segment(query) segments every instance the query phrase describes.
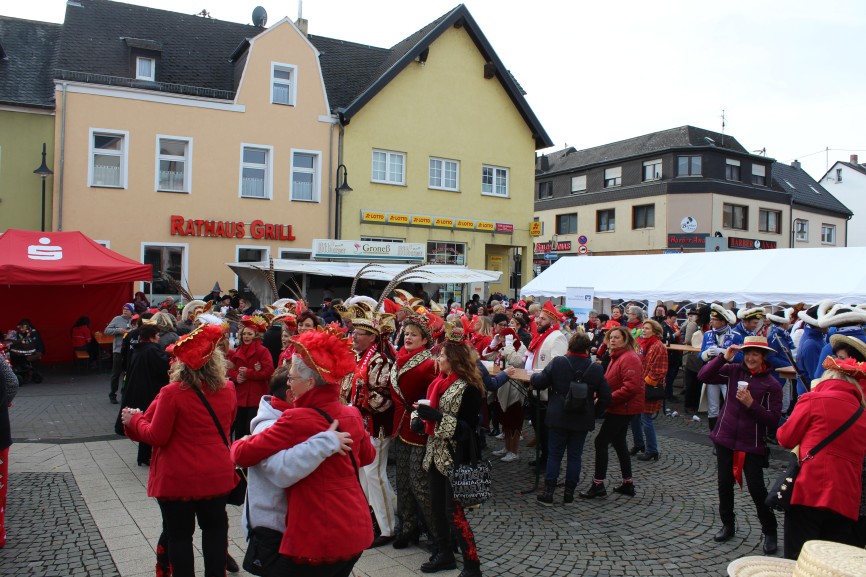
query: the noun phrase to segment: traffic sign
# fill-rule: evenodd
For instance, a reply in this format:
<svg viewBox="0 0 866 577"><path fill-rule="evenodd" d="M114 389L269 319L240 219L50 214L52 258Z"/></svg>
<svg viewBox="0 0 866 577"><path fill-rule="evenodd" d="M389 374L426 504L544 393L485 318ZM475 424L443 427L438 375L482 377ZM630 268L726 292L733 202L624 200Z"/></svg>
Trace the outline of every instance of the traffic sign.
<svg viewBox="0 0 866 577"><path fill-rule="evenodd" d="M588 253L588 249L585 244L581 244L581 245L578 249L578 253L581 254L586 254Z"/></svg>
<svg viewBox="0 0 866 577"><path fill-rule="evenodd" d="M581 235L578 239L578 243L581 245L585 245L587 243L588 239L585 235Z"/></svg>
<svg viewBox="0 0 866 577"><path fill-rule="evenodd" d="M544 255L544 259L550 261L554 261L558 259L559 255L555 253L545 253Z"/></svg>

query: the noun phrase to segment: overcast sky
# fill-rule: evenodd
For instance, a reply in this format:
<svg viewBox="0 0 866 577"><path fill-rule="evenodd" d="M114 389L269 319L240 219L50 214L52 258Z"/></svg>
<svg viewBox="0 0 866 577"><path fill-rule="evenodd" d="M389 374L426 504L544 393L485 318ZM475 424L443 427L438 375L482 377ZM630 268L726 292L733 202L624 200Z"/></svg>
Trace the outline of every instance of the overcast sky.
<svg viewBox="0 0 866 577"><path fill-rule="evenodd" d="M817 180L825 173L829 147L829 164L860 153L860 162L866 162L866 77L862 72L866 3L861 0L709 1L680 0L603 2L582 0L465 0L466 4L506 66L526 90L528 101L557 146L586 148L687 124L721 132L722 109L726 116L726 133L735 137L749 150L766 149L766 155L786 164L797 158ZM303 11L311 33L388 48L457 5L455 0L304 0ZM140 0L134 3L192 14L206 8L214 18L250 24L252 10L258 3L266 8L270 25L285 17L298 18L298 2L215 0ZM66 0L0 1L0 14L62 23Z"/></svg>

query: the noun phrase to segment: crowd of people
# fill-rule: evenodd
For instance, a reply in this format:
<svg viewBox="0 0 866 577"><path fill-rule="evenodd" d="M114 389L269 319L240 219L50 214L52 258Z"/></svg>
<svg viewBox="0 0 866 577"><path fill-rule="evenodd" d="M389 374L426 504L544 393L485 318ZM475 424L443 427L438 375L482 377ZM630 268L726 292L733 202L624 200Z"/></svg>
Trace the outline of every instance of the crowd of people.
<svg viewBox="0 0 866 577"><path fill-rule="evenodd" d="M565 458L563 504L606 496L610 447L616 453L621 476L611 490L628 498L637 494L632 457L651 465L664 455L653 423L665 400L680 400L674 388L681 367L683 409L690 418L705 403L717 470L721 543L735 536L734 485L744 477L760 523L765 554L777 553L777 518L768 504L764 473L772 444L799 449L803 467L784 521L784 556L795 560L806 542L818 538L866 547L866 500L861 496L866 476L866 419L860 418L866 403L866 308L826 302L771 312L760 306L732 310L716 302L671 311L659 304L650 316L641 303L618 304L579 323L572 311L548 302L475 299L442 307L391 282L377 300L363 295L333 300L316 315L302 298L281 298L258 310L247 300L215 291L206 299L152 306L140 292L104 330L114 338L109 401L121 404L115 429L138 443L137 464L150 467L147 494L157 499L164 519L157 554L157 576L193 576L193 531L196 519L200 528L206 576L239 569L227 552L227 504L243 482L247 485L242 520L249 537L269 540L279 553L260 575L348 575L364 550L371 547L420 547L423 534L431 557L418 568L425 574L457 567L456 550L462 554L462 577L481 576L481 558L465 506L454 495L449 475L456 466L478 462L482 447L499 437L502 447L488 454L508 464L520 460L520 445L530 425L545 488L536 496L538 504L553 507ZM594 470L585 490L578 492L584 447L597 425ZM806 457L817 444L851 418L848 428L820 455ZM88 347L89 322L83 317L72 330L77 346ZM793 362L798 378L786 381L777 371ZM387 470L391 453L397 482L392 486ZM3 416L0 412L0 462L3 458Z"/></svg>

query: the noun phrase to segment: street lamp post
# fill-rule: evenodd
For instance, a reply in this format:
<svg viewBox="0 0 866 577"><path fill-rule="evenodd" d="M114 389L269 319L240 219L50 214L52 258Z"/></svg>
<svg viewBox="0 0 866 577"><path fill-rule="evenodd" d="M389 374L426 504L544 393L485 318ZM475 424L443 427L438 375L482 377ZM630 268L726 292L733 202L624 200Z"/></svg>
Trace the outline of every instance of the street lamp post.
<svg viewBox="0 0 866 577"><path fill-rule="evenodd" d="M343 196L353 191L347 181L347 169L344 164L340 164L337 169L336 174L336 180L338 184L335 190L336 194L335 213L335 239L341 239L341 234L340 228L341 224L341 200ZM341 169L342 171L342 181L340 177Z"/></svg>
<svg viewBox="0 0 866 577"><path fill-rule="evenodd" d="M43 143L42 150L42 161L40 166L36 170L32 171L41 178L41 231L45 232L45 211L46 189L46 180L49 176L53 175L53 171L46 165L46 143Z"/></svg>

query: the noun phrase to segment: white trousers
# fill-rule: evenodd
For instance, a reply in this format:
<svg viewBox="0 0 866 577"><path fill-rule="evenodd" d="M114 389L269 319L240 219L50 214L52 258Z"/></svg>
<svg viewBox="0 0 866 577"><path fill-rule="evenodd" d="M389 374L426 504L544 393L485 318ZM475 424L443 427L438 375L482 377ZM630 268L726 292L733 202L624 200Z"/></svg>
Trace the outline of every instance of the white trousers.
<svg viewBox="0 0 866 577"><path fill-rule="evenodd" d="M376 450L376 455L373 461L367 466L360 468L359 475L361 486L369 504L373 509L379 527L383 536L393 536L395 532L396 495L389 481L386 470L388 459L388 451L393 439L371 437L372 444Z"/></svg>
<svg viewBox="0 0 866 577"><path fill-rule="evenodd" d="M708 418L715 418L719 416L722 400L726 398L726 394L727 384L706 384L706 391L708 407Z"/></svg>

